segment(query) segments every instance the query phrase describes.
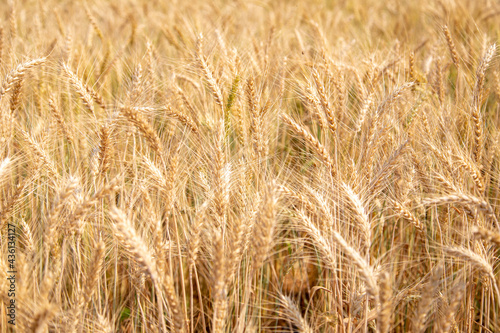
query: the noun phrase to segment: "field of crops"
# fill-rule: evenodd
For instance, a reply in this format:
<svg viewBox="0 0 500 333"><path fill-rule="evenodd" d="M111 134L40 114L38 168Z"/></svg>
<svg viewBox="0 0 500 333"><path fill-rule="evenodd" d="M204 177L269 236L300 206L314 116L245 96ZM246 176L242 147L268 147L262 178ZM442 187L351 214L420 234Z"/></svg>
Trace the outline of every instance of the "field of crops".
<svg viewBox="0 0 500 333"><path fill-rule="evenodd" d="M0 333L17 332L344 332L500 332L500 65L496 43L500 33L500 2L487 0L386 0L310 0L188 1L4 0L0 4Z"/></svg>

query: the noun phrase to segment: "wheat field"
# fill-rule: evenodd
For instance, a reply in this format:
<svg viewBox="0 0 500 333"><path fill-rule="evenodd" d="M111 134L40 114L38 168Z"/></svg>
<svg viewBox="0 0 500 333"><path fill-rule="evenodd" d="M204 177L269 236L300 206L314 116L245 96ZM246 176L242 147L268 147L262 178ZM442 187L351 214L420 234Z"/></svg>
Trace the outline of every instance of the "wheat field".
<svg viewBox="0 0 500 333"><path fill-rule="evenodd" d="M500 64L497 60L500 5L497 1L437 0L428 1L320 0L179 1L141 0L104 1L4 0L0 10L0 333L13 332L380 332L500 332L500 158Z"/></svg>

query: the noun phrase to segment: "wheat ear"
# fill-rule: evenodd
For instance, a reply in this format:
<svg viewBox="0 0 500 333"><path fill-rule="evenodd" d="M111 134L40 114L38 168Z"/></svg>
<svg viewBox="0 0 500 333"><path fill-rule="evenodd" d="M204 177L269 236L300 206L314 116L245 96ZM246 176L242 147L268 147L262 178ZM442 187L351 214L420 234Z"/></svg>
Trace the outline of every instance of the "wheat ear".
<svg viewBox="0 0 500 333"><path fill-rule="evenodd" d="M375 278L375 274L372 268L355 249L348 245L344 238L337 232L333 231L332 233L333 239L339 246L344 253L351 259L366 287L367 294L376 299L378 299L379 289ZM304 212L298 212L303 227L313 240L315 245L320 251L322 255L324 263L332 270L336 270L337 257L330 244L323 236L319 229L318 229Z"/></svg>
<svg viewBox="0 0 500 333"><path fill-rule="evenodd" d="M478 254L466 248L462 247L443 247L444 252L450 255L463 260L472 264L472 266L476 268L490 278L496 292L498 300L500 298L500 292L498 288L491 264L488 263L487 260Z"/></svg>
<svg viewBox="0 0 500 333"><path fill-rule="evenodd" d="M50 172L52 176L59 176L55 165L52 159L47 153L40 143L36 142L29 133L21 129L19 131L23 139L23 140L27 142L32 152L34 153L36 161L40 165L46 167L49 172Z"/></svg>
<svg viewBox="0 0 500 333"><path fill-rule="evenodd" d="M378 317L377 328L379 333L384 333L388 332L391 326L392 308L392 301L393 303L392 294L392 289L390 275L386 272L382 272L380 277L379 290L380 297L379 298L379 302Z"/></svg>
<svg viewBox="0 0 500 333"><path fill-rule="evenodd" d="M76 178L70 177L67 184L63 190L59 193L57 198L53 204L48 216L47 225L47 229L44 235L45 239L44 243L45 247L45 251L47 254L47 258L49 252L53 245L56 237L55 232L59 225L59 221L57 219L65 203L77 190L79 182Z"/></svg>
<svg viewBox="0 0 500 333"><path fill-rule="evenodd" d="M9 170L8 169L9 164L11 164L12 159L8 157L6 157L6 158L1 161L3 162L0 162L0 181L1 181L4 174L5 173Z"/></svg>
<svg viewBox="0 0 500 333"><path fill-rule="evenodd" d="M99 138L99 172L102 176L107 172L110 166L111 148L112 150L110 128L108 124L104 124L100 129Z"/></svg>
<svg viewBox="0 0 500 333"><path fill-rule="evenodd" d="M169 117L176 119L191 130L194 134L198 132L198 128L195 122L188 116L177 110L173 110L171 106L170 105L166 105L166 115Z"/></svg>
<svg viewBox="0 0 500 333"><path fill-rule="evenodd" d="M48 101L50 109L57 123L61 134L65 137L68 142L73 143L74 141L72 135L67 126L63 116L57 105L54 95L50 95Z"/></svg>
<svg viewBox="0 0 500 333"><path fill-rule="evenodd" d="M330 155L326 149L307 129L300 125L296 122L289 116L283 113L281 115L281 119L294 130L294 132L301 136L315 151L326 165L333 175L337 174L334 167L334 163Z"/></svg>
<svg viewBox="0 0 500 333"><path fill-rule="evenodd" d="M258 111L258 100L255 88L255 85L253 77L250 77L247 82L246 92L251 119L250 130L255 151L258 157L262 157L263 151L264 153L263 124L262 113Z"/></svg>
<svg viewBox="0 0 500 333"><path fill-rule="evenodd" d="M93 114L95 113L94 105L93 103L93 99L86 86L75 73L74 74L68 65L64 63L63 65L63 69L70 82L73 87L77 92L79 94L80 98L87 109Z"/></svg>
<svg viewBox="0 0 500 333"><path fill-rule="evenodd" d="M390 201L394 207L394 210L398 213L405 219L412 223L416 229L420 232L424 232L425 234L425 227L419 219L409 210L399 202L395 200L390 200Z"/></svg>
<svg viewBox="0 0 500 333"><path fill-rule="evenodd" d="M80 297L79 304L79 308L85 308L89 301L90 301L93 294L99 278L102 272L104 264L103 260L105 255L105 243L101 240L93 250L92 258L85 276L85 281L83 289L83 292Z"/></svg>
<svg viewBox="0 0 500 333"><path fill-rule="evenodd" d="M224 332L225 321L227 314L227 308L228 304L226 286L228 270L228 262L225 253L224 244L224 240L221 234L218 232L215 237L215 243L213 249L213 258L213 299L214 303L212 331L215 332Z"/></svg>
<svg viewBox="0 0 500 333"><path fill-rule="evenodd" d="M16 111L20 104L21 97L21 93L23 85L24 80L22 79L15 84L13 90L12 88L12 92L10 102L10 110L12 114Z"/></svg>
<svg viewBox="0 0 500 333"><path fill-rule="evenodd" d="M443 266L444 265L440 264L434 267L431 274L430 280L422 287L422 291L419 303L414 317L412 322L413 324L413 329L415 333L422 333L425 331L427 322L428 315L430 311L430 308L435 299L435 295L438 288L443 271Z"/></svg>
<svg viewBox="0 0 500 333"><path fill-rule="evenodd" d="M139 236L124 213L120 209L113 207L109 215L116 221L112 226L115 236L134 260L151 279L159 292L161 292L161 283L156 261L151 255L149 250L143 239ZM158 300L160 325L166 332L165 322L163 316L163 301L159 295ZM176 301L171 302L170 297L167 297L167 301L171 307L174 317L181 313ZM175 292L171 283L164 285L169 287L168 291L166 290L167 295L170 293Z"/></svg>
<svg viewBox="0 0 500 333"><path fill-rule="evenodd" d="M305 333L313 333L314 331L309 325L305 318L302 315L300 310L292 299L284 295L280 294L279 299L280 303L284 309L284 313L289 320L293 323L296 328L296 332Z"/></svg>
<svg viewBox="0 0 500 333"><path fill-rule="evenodd" d="M483 126L483 121L481 113L482 96L484 87L485 77L485 73L493 57L496 50L496 44L492 44L487 50L480 62L476 72L476 80L473 92L473 98L471 110L471 115L473 120L474 134L473 156L476 163L481 163L483 148L484 133Z"/></svg>
<svg viewBox="0 0 500 333"><path fill-rule="evenodd" d="M49 321L53 318L56 313L56 311L55 306L48 304L43 306L42 305L41 309L36 312L33 318L32 323L30 328L30 332L35 333L40 333L44 332L47 325Z"/></svg>
<svg viewBox="0 0 500 333"><path fill-rule="evenodd" d="M353 211L355 212L355 217L359 224L362 231L363 245L363 252L368 253L371 245L371 225L368 213L366 209L363 201L359 195L355 193L353 189L347 183L342 183L342 188L346 194L353 207Z"/></svg>
<svg viewBox="0 0 500 333"><path fill-rule="evenodd" d="M26 73L26 71L42 64L46 61L47 57L42 57L26 62L20 64L8 74L4 79L2 85L0 89L0 101L5 94L15 87L16 84L22 80Z"/></svg>
<svg viewBox="0 0 500 333"><path fill-rule="evenodd" d="M472 229L472 236L477 239L479 239L490 242L495 244L495 246L500 247L500 233L491 231L480 227L474 226Z"/></svg>
<svg viewBox="0 0 500 333"><path fill-rule="evenodd" d="M337 126L334 113L331 108L325 87L319 76L319 74L315 67L313 68L312 73L319 95L322 107L327 119L329 128L333 134L336 130Z"/></svg>
<svg viewBox="0 0 500 333"><path fill-rule="evenodd" d="M460 193L455 193L449 195L431 199L424 199L423 202L424 205L430 205L451 204L456 203L475 207L486 212L487 216L493 220L500 231L500 227L497 218L493 209L489 203L477 197L471 195Z"/></svg>
<svg viewBox="0 0 500 333"><path fill-rule="evenodd" d="M254 249L253 262L253 267L254 271L260 269L271 251L274 239L274 235L276 231L276 203L275 190L273 185L270 185L265 191L258 214L258 222L255 227L254 236L254 241L253 245Z"/></svg>
<svg viewBox="0 0 500 333"><path fill-rule="evenodd" d="M153 127L144 119L140 112L138 108L128 107L123 107L119 109L125 117L137 128L146 139L150 146L161 159L164 154L163 144L157 134Z"/></svg>
<svg viewBox="0 0 500 333"><path fill-rule="evenodd" d="M84 6L85 11L88 18L90 22L96 33L101 40L102 41L104 41L103 33L99 27L95 18L90 11L90 9L86 6Z"/></svg>
<svg viewBox="0 0 500 333"><path fill-rule="evenodd" d="M450 32L447 25L443 25L443 32L445 36L448 46L452 59L453 63L458 70L459 66L459 58L457 50Z"/></svg>
<svg viewBox="0 0 500 333"><path fill-rule="evenodd" d="M452 324L455 320L454 317L456 313L460 306L461 301L464 296L464 293L467 286L463 283L459 283L452 289L450 301L447 305L445 309L444 313L440 320L437 324L437 331L440 333L448 333Z"/></svg>
<svg viewBox="0 0 500 333"><path fill-rule="evenodd" d="M321 105L316 93L313 91L312 86L306 89L306 98L308 102L312 107L314 113L317 119L321 129L325 131L327 130L327 125L325 122L323 113Z"/></svg>
<svg viewBox="0 0 500 333"><path fill-rule="evenodd" d="M208 83L216 103L219 107L221 111L224 109L222 93L221 89L214 76L207 62L203 53L203 36L201 33L198 37L197 46L197 55L200 66L203 72L205 78Z"/></svg>

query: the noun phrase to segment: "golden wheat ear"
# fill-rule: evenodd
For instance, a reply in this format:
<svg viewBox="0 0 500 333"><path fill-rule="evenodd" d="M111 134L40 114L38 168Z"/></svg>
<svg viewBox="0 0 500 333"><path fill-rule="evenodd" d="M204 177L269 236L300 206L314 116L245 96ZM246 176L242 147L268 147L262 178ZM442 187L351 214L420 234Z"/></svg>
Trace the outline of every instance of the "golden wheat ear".
<svg viewBox="0 0 500 333"><path fill-rule="evenodd" d="M11 90L15 84L22 80L28 70L41 65L45 63L48 57L41 57L21 63L14 69L9 72L3 81L2 86L0 92L2 96Z"/></svg>
<svg viewBox="0 0 500 333"><path fill-rule="evenodd" d="M472 235L474 238L490 242L494 244L496 245L494 246L500 247L500 233L498 232L491 231L480 227L474 226L472 229Z"/></svg>
<svg viewBox="0 0 500 333"><path fill-rule="evenodd" d="M336 174L334 162L326 148L304 127L300 125L296 122L289 116L283 113L282 112L281 117L282 121L292 128L295 133L302 137L304 141L310 145L318 155L323 162L324 162L328 169L334 175Z"/></svg>

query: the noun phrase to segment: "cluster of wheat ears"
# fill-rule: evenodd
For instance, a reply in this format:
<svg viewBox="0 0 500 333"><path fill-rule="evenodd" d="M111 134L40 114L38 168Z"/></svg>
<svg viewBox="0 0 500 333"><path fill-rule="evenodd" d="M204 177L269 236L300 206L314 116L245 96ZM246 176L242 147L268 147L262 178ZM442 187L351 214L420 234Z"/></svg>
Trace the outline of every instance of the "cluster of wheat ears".
<svg viewBox="0 0 500 333"><path fill-rule="evenodd" d="M500 8L497 2L465 0L407 1L350 0L340 1L93 1L13 0L0 3L0 175L0 332L500 332L499 252L500 246L500 70L496 58ZM15 265L16 325L10 325L6 307L10 303L8 272ZM16 228L15 262L8 261L8 225Z"/></svg>

